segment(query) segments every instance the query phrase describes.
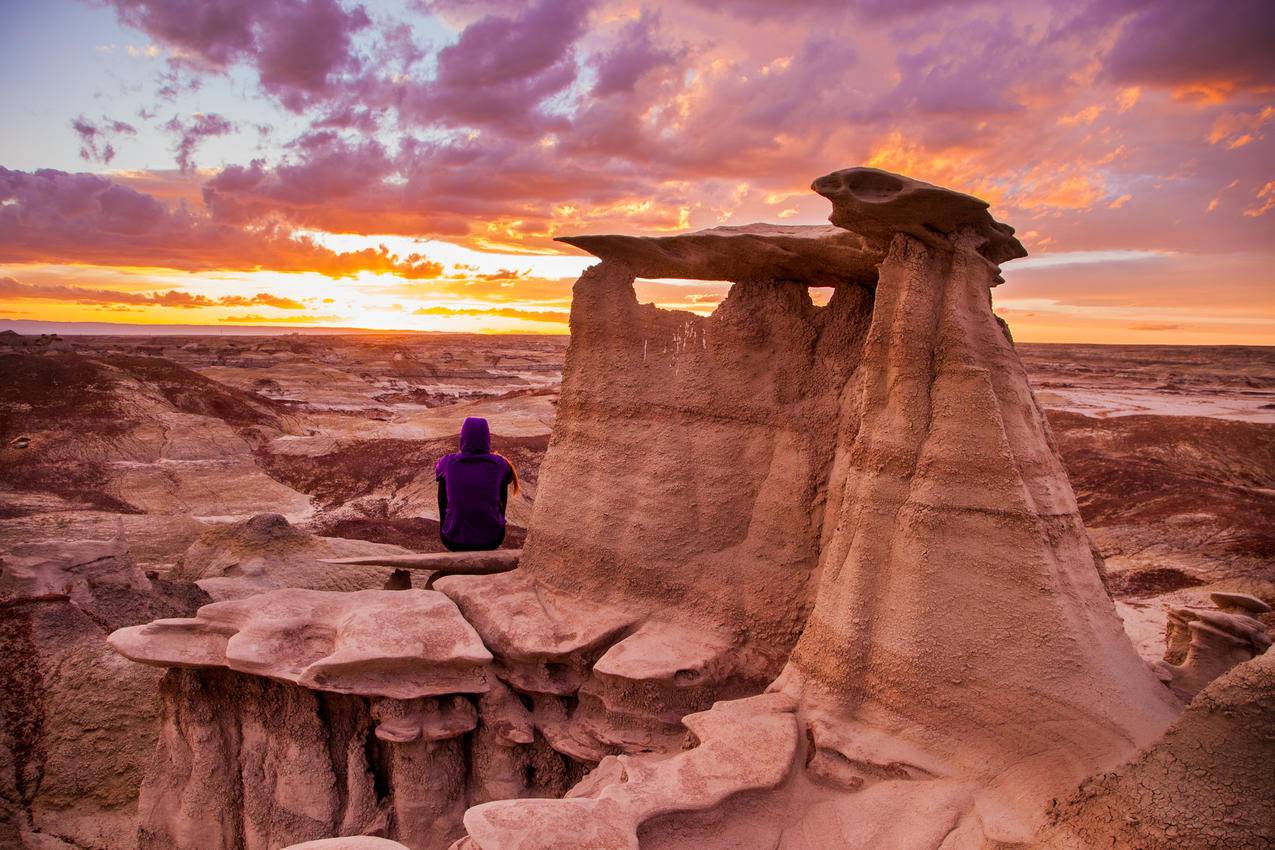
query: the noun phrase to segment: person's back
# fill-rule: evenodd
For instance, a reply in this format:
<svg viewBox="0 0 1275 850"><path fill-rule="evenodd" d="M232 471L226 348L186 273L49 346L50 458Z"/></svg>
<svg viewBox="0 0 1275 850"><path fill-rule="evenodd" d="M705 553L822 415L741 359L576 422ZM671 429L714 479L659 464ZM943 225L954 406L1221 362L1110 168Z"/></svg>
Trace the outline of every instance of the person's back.
<svg viewBox="0 0 1275 850"><path fill-rule="evenodd" d="M517 477L512 465L502 456L491 451L490 433L487 421L481 418L470 417L465 419L460 432L460 451L443 456L436 464L435 473L438 484L440 535L444 546L452 551L485 550L498 548L503 541L505 530L505 513L510 484L517 493Z"/></svg>

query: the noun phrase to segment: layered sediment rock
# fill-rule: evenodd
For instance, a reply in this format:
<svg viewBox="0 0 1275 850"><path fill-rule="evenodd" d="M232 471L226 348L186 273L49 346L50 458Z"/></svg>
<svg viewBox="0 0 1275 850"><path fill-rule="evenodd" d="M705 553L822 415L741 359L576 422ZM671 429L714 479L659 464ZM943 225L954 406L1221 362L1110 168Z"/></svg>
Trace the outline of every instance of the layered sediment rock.
<svg viewBox="0 0 1275 850"><path fill-rule="evenodd" d="M169 751L255 752L214 720L238 711L239 729L260 727L261 705L281 701L297 722L271 733L291 742L258 788L238 755L197 797L243 800L234 812L281 807L268 832L220 821L229 849L362 831L426 848L455 836L457 850L686 848L961 848L1028 844L1044 821L1048 803L1155 743L1184 705L1133 652L1105 590L1049 429L990 296L1002 263L1026 252L980 200L872 169L849 169L814 181L834 205L833 228L730 227L659 239L600 236L567 239L603 259L576 283L561 402L518 570L437 579L434 617L469 625L490 655L479 686L388 692L389 681L428 675L373 631L343 633L367 668L385 672L353 688L330 687L311 672L335 653L330 620L377 606L410 637L417 591L315 597L293 621L250 640L252 613L223 616L207 607L193 620L123 633L116 643L135 658L172 666L192 660L209 668L167 676ZM633 280L645 274L732 280L735 286L711 317L638 304ZM182 821L184 762L159 774L170 802L152 807L175 847ZM219 666L260 674L251 706L206 713L227 689ZM302 795L275 786L296 769L334 790L300 830ZM419 655L441 665L442 640L421 637ZM833 286L827 306L815 307L806 287ZM383 795L350 784L368 772ZM277 601L258 596L243 608L273 609Z"/></svg>
<svg viewBox="0 0 1275 850"><path fill-rule="evenodd" d="M122 540L26 545L0 554L0 846L128 850L135 846L138 788L154 750L159 722L157 687L161 672L127 662L107 646L106 635L112 629L156 618L189 614L209 597L193 585L150 578L136 566Z"/></svg>

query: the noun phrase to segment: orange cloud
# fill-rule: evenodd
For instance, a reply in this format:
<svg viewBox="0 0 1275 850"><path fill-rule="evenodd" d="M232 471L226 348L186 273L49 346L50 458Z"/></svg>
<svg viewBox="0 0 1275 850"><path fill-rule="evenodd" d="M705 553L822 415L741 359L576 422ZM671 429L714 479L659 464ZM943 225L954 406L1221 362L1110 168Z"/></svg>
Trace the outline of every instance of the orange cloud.
<svg viewBox="0 0 1275 850"><path fill-rule="evenodd" d="M305 306L296 300L262 292L251 296L226 296L211 298L205 295L176 290L148 293L142 293L54 284L24 284L10 277L0 277L0 299L37 300L59 301L79 304L160 306L187 309L238 306L267 306L288 310L302 310Z"/></svg>
<svg viewBox="0 0 1275 850"><path fill-rule="evenodd" d="M413 315L434 316L500 317L528 321L566 324L569 319L569 313L557 311L525 310L514 308L455 308L440 306L433 306L414 310Z"/></svg>

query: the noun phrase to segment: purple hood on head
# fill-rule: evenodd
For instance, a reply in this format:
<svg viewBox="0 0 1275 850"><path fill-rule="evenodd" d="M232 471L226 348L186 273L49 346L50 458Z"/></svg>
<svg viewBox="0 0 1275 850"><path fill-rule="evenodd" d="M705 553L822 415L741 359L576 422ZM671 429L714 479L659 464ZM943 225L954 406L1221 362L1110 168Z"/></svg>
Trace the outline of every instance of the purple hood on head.
<svg viewBox="0 0 1275 850"><path fill-rule="evenodd" d="M495 547L503 535L505 524L502 490L513 477L511 465L504 458L491 452L491 440L488 422L485 418L469 417L464 420L460 430L460 452L451 453L439 459L435 466L435 477L443 482L446 505L445 516L440 517L442 534L447 540L466 545Z"/></svg>
<svg viewBox="0 0 1275 850"><path fill-rule="evenodd" d="M491 445L489 426L486 418L467 417L462 424L460 432L460 448L462 452L472 454L490 453Z"/></svg>

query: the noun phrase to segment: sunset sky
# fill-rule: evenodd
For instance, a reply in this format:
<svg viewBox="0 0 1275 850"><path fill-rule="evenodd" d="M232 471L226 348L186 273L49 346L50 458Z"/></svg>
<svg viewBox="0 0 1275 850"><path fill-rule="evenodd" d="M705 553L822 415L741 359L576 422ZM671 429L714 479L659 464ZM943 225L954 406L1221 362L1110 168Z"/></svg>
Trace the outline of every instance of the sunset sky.
<svg viewBox="0 0 1275 850"><path fill-rule="evenodd" d="M1017 230L1032 256L1009 264L994 301L1019 340L1142 343L1275 344L1275 8L1271 0L970 3L962 0L536 0L219 0L0 0L0 319L101 322L564 333L572 281L591 261L552 236L604 232L654 234L757 221L823 224L830 205L807 188L813 178L839 168L868 164L978 195ZM664 307L709 313L726 289L722 283L640 282L639 296Z"/></svg>

